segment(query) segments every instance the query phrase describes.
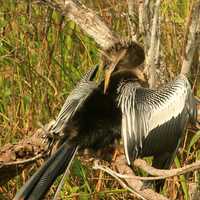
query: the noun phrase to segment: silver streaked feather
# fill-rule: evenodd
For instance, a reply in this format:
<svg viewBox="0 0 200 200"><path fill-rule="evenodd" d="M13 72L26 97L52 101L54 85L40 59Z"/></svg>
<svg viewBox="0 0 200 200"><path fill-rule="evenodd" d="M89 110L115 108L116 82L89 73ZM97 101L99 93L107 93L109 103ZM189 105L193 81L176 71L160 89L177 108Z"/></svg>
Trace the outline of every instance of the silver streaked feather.
<svg viewBox="0 0 200 200"><path fill-rule="evenodd" d="M57 117L55 122L51 130L54 133L60 133L63 129L69 120L69 119L73 117L77 110L83 105L85 101L92 93L97 87L97 85L94 81L90 80L93 79L96 74L98 67L97 65L96 67L91 70L89 70L86 74L80 81L77 85L72 91L67 98Z"/></svg>
<svg viewBox="0 0 200 200"><path fill-rule="evenodd" d="M188 113L193 109L193 105L191 105L192 93L190 85L186 77L180 74L177 78L166 86L158 90L146 89L138 86L135 82L131 81L126 82L122 82L118 89L119 96L117 100L122 112L122 128L121 132L124 143L125 154L129 165L131 163L130 158L136 158L143 146L143 142L144 140L152 130L156 130L157 127L161 126L181 114L184 109L187 109ZM186 116L184 116L189 118L189 114Z"/></svg>

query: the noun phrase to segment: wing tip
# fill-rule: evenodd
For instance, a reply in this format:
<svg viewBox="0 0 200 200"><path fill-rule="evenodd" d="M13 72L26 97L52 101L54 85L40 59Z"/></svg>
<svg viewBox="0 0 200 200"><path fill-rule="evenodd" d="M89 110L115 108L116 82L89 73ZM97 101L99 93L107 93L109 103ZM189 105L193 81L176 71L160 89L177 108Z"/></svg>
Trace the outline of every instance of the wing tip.
<svg viewBox="0 0 200 200"><path fill-rule="evenodd" d="M129 155L127 155L125 154L127 162L128 165L132 165L131 164L130 160Z"/></svg>
<svg viewBox="0 0 200 200"><path fill-rule="evenodd" d="M131 165L132 162L131 161L135 159L137 156L137 149L133 150L132 147L131 149L129 145L129 147L124 145L125 156L127 161L127 164L130 165Z"/></svg>

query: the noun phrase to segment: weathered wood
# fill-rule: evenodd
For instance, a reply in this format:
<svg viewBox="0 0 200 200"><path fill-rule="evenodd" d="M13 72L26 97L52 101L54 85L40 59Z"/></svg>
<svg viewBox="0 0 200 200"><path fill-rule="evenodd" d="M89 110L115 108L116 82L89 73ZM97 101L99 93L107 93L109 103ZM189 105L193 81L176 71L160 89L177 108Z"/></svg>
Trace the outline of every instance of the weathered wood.
<svg viewBox="0 0 200 200"><path fill-rule="evenodd" d="M49 6L58 11L63 15L67 17L72 20L84 30L88 35L92 37L101 48L105 50L109 48L119 42L119 37L111 31L105 23L97 16L95 12L88 8L87 8L76 1L68 0L62 1L64 0L41 0L39 1L45 3Z"/></svg>
<svg viewBox="0 0 200 200"><path fill-rule="evenodd" d="M183 54L183 61L181 70L181 74L185 74L187 75L190 71L192 65L193 59L196 49L199 49L200 43L200 1L199 1L195 3L194 3L193 7L191 11L191 15L189 16L188 23L187 25L188 29L186 32L186 41L185 48Z"/></svg>
<svg viewBox="0 0 200 200"><path fill-rule="evenodd" d="M140 199L151 200L157 199L158 200L168 200L168 198L160 194L159 194L153 190L148 188L145 188L143 183L141 180L132 178L131 180L129 177L130 176L134 176L134 172L133 171L127 164L127 163L126 159L124 155L119 155L114 162L113 165L120 174L126 174L127 176L123 178L123 180L122 181L121 177L112 170L109 168L105 166L98 165L98 163L96 162L93 168L102 170L106 172L115 178L121 185L123 187L127 189L131 192L132 192L134 196ZM125 181L125 182L123 181L124 179Z"/></svg>
<svg viewBox="0 0 200 200"><path fill-rule="evenodd" d="M154 11L153 21L151 29L151 35L150 39L149 48L147 53L146 62L146 66L148 73L147 73L149 78L148 83L149 81L149 86L150 88L154 88L157 82L157 77L156 70L155 59L159 57L159 54L155 54L156 51L159 46L159 42L160 38L158 37L159 35L158 33L159 29L159 16L160 4L160 0L156 0Z"/></svg>
<svg viewBox="0 0 200 200"><path fill-rule="evenodd" d="M46 134L46 132L42 128L37 130L34 134L19 141L19 143L15 144L7 144L4 146L0 148L0 185L4 184L5 183L9 180L16 176L18 174L25 168L34 162L38 159L44 157L46 154L48 145L47 142L45 142L44 138ZM52 122L51 122L45 126L45 130L47 130L51 126Z"/></svg>

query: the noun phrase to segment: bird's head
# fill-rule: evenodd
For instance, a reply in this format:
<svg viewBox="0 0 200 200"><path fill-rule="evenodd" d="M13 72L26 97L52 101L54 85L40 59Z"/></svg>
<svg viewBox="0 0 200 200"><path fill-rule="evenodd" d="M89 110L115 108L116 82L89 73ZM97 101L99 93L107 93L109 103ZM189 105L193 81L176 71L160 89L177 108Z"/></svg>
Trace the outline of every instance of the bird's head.
<svg viewBox="0 0 200 200"><path fill-rule="evenodd" d="M143 71L143 66L141 65L144 61L145 57L144 50L140 45L135 42L131 41L132 42L120 42L115 44L114 47L109 48L103 55L104 56L103 63L105 74L104 89L104 93L105 93L109 85L110 78L113 73L121 71L127 71L127 70L134 74L139 80L144 81L145 81L145 77Z"/></svg>

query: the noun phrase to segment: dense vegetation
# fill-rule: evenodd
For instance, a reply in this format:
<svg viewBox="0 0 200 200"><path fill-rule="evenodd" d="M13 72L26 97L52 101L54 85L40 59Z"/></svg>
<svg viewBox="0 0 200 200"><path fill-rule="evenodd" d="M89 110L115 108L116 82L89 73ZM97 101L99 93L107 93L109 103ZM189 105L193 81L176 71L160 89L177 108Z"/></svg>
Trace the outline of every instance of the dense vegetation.
<svg viewBox="0 0 200 200"><path fill-rule="evenodd" d="M86 36L74 22L70 21L51 9L43 5L31 2L30 0L25 1L9 0L4 1L0 0L0 113L0 147L7 143L15 143L21 138L37 129L40 123L45 124L55 117L62 105L66 97L75 84L86 70L99 62L99 54L98 47L92 39ZM182 51L184 47L184 38L186 27L186 21L190 11L191 1L175 0L163 0L161 7L161 14L162 18L161 29L161 47L164 53L163 60L167 65L170 74L176 74L180 71ZM103 199L128 199L129 194L126 190L121 188L112 178L103 173L96 172L87 167L87 164L81 164L79 160L76 160L72 172L73 176L70 176L63 187L62 194L63 199L77 198L84 199L96 198ZM88 0L83 2L89 7L95 10L104 20L114 30L121 35L126 36L130 35L127 18L127 4L122 0L108 0L104 1L96 0ZM196 134L189 132L184 142L184 147L180 152L174 165L178 166L199 159L200 153L198 140L200 136L200 131ZM188 183L183 175L178 183L177 177L168 180L167 186L164 192L172 199L188 199ZM27 175L35 170L31 169L25 172L8 183L6 186L0 187L1 198L6 199L11 199L19 187L31 176ZM197 81L195 85L197 95L200 95L200 79L195 68L191 72L190 78L192 82L198 77ZM194 174L187 175L187 180L193 181L198 179L198 173L196 173L194 178ZM137 15L135 18L137 24ZM100 181L97 178L102 177Z"/></svg>

